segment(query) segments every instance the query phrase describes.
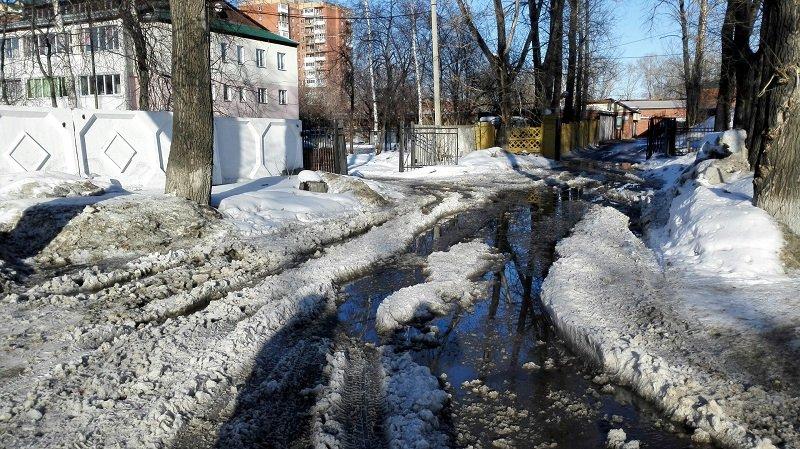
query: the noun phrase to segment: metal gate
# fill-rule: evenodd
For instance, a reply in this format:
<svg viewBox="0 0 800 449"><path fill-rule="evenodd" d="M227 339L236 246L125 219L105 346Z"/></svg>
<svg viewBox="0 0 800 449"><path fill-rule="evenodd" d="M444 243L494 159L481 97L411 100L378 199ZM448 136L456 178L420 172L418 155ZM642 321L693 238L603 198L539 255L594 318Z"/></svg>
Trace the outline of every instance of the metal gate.
<svg viewBox="0 0 800 449"><path fill-rule="evenodd" d="M323 171L341 174L347 174L346 150L345 135L337 128L322 128L318 129L310 129L302 131L303 154L303 168L307 170Z"/></svg>
<svg viewBox="0 0 800 449"><path fill-rule="evenodd" d="M670 156L675 156L677 123L676 118L668 117L652 117L649 121L648 133L647 158L651 158L653 154L660 153Z"/></svg>
<svg viewBox="0 0 800 449"><path fill-rule="evenodd" d="M458 133L458 127L412 127L404 130L400 148L400 170L437 165L457 165L459 156Z"/></svg>

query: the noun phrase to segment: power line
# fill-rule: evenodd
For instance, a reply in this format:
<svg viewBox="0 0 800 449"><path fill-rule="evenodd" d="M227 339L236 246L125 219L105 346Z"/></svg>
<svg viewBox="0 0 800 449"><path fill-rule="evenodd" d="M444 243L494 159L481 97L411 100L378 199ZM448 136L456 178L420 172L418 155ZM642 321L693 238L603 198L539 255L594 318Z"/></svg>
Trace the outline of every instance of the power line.
<svg viewBox="0 0 800 449"><path fill-rule="evenodd" d="M682 54L674 53L672 54L654 54L635 56L626 56L610 57L600 56L590 57L593 59L620 60L625 59L642 59L654 57L669 57L680 56Z"/></svg>
<svg viewBox="0 0 800 449"><path fill-rule="evenodd" d="M393 19L398 18L411 17L415 15L411 13L395 14L385 16L376 15L362 16L343 16L339 17L327 16L322 16L318 15L310 16L285 13L254 10L247 9L247 6L239 9L249 15L266 15L290 18L310 19L331 20L362 20Z"/></svg>

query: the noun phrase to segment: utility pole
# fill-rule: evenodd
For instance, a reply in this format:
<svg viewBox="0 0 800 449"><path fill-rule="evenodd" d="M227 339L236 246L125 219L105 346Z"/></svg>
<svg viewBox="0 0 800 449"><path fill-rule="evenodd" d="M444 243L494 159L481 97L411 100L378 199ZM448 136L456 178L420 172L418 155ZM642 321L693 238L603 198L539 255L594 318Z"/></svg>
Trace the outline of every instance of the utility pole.
<svg viewBox="0 0 800 449"><path fill-rule="evenodd" d="M433 81L434 103L434 126L442 126L441 112L440 71L439 41L438 26L437 5L436 0L431 0L431 22L432 40L433 62Z"/></svg>

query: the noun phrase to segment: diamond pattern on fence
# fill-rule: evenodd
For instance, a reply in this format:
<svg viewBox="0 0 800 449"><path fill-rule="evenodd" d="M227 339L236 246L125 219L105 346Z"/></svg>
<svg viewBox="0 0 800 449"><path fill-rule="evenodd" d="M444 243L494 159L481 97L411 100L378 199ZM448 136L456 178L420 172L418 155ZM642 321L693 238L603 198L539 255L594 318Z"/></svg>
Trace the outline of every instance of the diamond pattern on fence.
<svg viewBox="0 0 800 449"><path fill-rule="evenodd" d="M512 153L541 153L542 147L542 126L537 127L524 127L510 128L508 131L508 137L507 150Z"/></svg>

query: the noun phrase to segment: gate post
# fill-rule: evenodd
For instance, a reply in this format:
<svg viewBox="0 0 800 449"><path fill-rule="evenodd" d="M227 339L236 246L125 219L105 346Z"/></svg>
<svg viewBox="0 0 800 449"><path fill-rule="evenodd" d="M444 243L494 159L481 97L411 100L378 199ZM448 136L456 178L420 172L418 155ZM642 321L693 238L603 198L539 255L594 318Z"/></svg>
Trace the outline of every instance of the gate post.
<svg viewBox="0 0 800 449"><path fill-rule="evenodd" d="M399 158L399 172L404 172L404 153L406 143L405 126L405 122L400 129L400 142L398 146Z"/></svg>

